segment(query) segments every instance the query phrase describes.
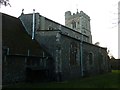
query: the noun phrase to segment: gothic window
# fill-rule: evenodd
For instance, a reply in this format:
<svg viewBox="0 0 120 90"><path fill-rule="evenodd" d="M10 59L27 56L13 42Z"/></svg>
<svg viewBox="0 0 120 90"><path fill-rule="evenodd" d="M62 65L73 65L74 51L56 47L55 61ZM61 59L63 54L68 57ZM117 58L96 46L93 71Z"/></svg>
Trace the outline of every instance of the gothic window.
<svg viewBox="0 0 120 90"><path fill-rule="evenodd" d="M93 53L89 53L89 64L92 65L93 63Z"/></svg>
<svg viewBox="0 0 120 90"><path fill-rule="evenodd" d="M82 26L82 28L87 30L87 28L88 26L86 21L85 20L81 23L83 23Z"/></svg>
<svg viewBox="0 0 120 90"><path fill-rule="evenodd" d="M72 24L72 28L75 29L76 27L76 23L73 19Z"/></svg>
<svg viewBox="0 0 120 90"><path fill-rule="evenodd" d="M75 43L71 43L70 50L70 65L76 65L77 63L76 58L77 60L77 44Z"/></svg>

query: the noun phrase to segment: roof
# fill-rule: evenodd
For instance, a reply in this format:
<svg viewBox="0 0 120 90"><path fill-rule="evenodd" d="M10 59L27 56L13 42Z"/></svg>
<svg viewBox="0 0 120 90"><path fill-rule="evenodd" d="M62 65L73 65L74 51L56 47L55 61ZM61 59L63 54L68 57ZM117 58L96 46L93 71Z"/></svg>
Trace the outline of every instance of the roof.
<svg viewBox="0 0 120 90"><path fill-rule="evenodd" d="M36 14L37 14L41 17L43 17L47 20L52 21L50 22L55 23L69 30L74 32L85 36L88 37L87 35L81 33L70 28L61 24L50 19L43 16L38 13L34 13ZM93 46L107 50L107 48L105 47L101 47L87 42L82 42ZM54 31L46 30L37 30L37 32L45 32L43 31L48 32L52 32ZM27 14L21 14L24 15L32 15L33 13L29 13ZM69 37L71 36L66 35L62 33L60 34L64 35ZM78 40L79 40L79 39L71 37L71 38ZM85 14L82 10L80 13ZM56 31L61 31L59 30L53 30Z"/></svg>
<svg viewBox="0 0 120 90"><path fill-rule="evenodd" d="M87 35L83 34L78 31L74 30L71 28L61 24L57 22L46 17L39 14L40 13L34 13L37 14L41 17L44 17L46 20L51 21L51 22L61 26L67 29L79 34L83 35L87 37ZM33 15L33 13L30 13L26 14L20 14L23 15L27 15L25 16L29 15ZM19 16L19 18L20 18L20 17ZM38 29L38 31L39 31L39 30Z"/></svg>
<svg viewBox="0 0 120 90"><path fill-rule="evenodd" d="M9 49L10 54L22 54L27 55L29 50L30 55L39 56L40 56L44 53L42 52L46 52L43 49L36 40L32 40L30 35L28 35L28 34L25 30L25 29L22 24L20 20L17 18L7 15L2 13L2 46L5 47L9 48Z"/></svg>

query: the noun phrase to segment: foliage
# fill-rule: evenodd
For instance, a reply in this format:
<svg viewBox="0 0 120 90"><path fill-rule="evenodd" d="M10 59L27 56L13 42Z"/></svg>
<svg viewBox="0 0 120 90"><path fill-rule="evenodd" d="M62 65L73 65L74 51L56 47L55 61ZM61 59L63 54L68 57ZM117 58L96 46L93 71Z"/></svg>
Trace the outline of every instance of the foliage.
<svg viewBox="0 0 120 90"><path fill-rule="evenodd" d="M0 0L0 7L2 5L6 6L10 6L11 8L10 2L9 4L9 0Z"/></svg>

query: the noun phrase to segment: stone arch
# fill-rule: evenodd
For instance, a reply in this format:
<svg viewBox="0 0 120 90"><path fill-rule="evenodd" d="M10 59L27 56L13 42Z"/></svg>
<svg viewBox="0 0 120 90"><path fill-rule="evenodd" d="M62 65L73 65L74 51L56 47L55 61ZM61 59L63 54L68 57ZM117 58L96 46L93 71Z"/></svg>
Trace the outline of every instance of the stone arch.
<svg viewBox="0 0 120 90"><path fill-rule="evenodd" d="M76 23L73 19L72 21L71 25L72 23L72 28L75 29L76 29Z"/></svg>
<svg viewBox="0 0 120 90"><path fill-rule="evenodd" d="M91 52L88 54L89 64L89 65L93 65L94 63L94 54L95 53Z"/></svg>

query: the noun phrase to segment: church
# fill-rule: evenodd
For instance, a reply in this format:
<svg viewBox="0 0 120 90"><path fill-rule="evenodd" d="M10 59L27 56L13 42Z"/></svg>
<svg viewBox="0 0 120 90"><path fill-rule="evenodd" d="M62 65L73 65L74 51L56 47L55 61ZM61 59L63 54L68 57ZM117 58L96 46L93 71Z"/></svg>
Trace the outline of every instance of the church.
<svg viewBox="0 0 120 90"><path fill-rule="evenodd" d="M7 46L6 51L6 52L3 57L3 62L7 62L7 60L12 61L15 65L15 61L18 64L17 60L20 62L19 67L15 66L17 68L21 68L20 76L21 75L19 79L15 79L11 82L15 82L26 81L31 81L31 78L35 80L39 80L44 79L39 77L44 77L45 80L56 81L62 81L71 79L75 78L91 76L104 73L111 71L110 67L109 58L107 52L107 48L92 44L92 37L90 23L90 18L87 14L82 11L71 14L71 12L69 11L65 12L65 25L62 25L37 13L33 9L33 13L24 14L24 12L17 18L14 19L14 17L8 16L3 14L3 18L9 18L9 21L14 22L18 22L13 24L16 25L16 30L20 29L22 31L19 31L21 35L19 35L19 38L22 43L17 42L21 45L19 47L25 50L26 48L26 51L18 50L13 48L17 48L17 46L12 47L11 45L7 43L6 37L3 38L4 45L2 46ZM2 30L11 31L9 29L13 26L9 26L9 28L6 28L4 24L8 25L7 24L7 20L8 19L3 19L4 30ZM5 82L9 81L10 82L12 81L8 80L7 79L8 75L6 75L7 73L3 71L4 73L3 77ZM11 57L10 50L12 53L12 50L10 46L15 50L14 54L9 60L10 55ZM16 58L16 55L19 55L18 59L14 59L14 55ZM9 64L6 64L5 70L10 71L8 70L7 69L7 65L9 66ZM22 56L19 54L15 54L18 52L22 53ZM24 34L26 34L26 36L22 37L20 36ZM14 74L10 74L10 78ZM4 31L4 35L6 35L6 31L5 33ZM20 71L16 71L17 74ZM9 35L9 31L8 33L7 35ZM9 38L9 40L13 40L11 39ZM19 73L18 76L16 77L19 77Z"/></svg>

